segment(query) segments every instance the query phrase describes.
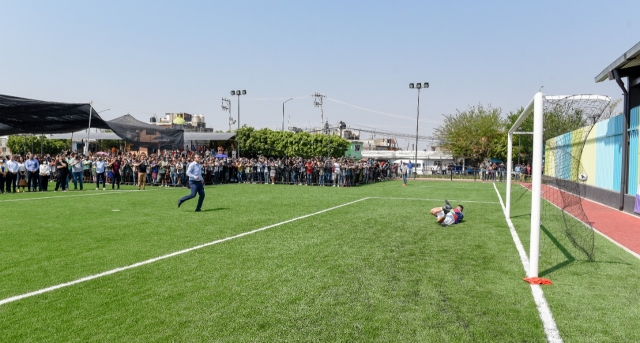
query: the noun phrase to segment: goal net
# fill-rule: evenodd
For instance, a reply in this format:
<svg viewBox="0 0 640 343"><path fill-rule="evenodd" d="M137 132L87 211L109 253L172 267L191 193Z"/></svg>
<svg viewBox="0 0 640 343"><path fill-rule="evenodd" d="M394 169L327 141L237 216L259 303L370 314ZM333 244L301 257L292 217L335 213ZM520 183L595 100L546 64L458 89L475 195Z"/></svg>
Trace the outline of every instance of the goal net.
<svg viewBox="0 0 640 343"><path fill-rule="evenodd" d="M506 206L507 216L511 218L513 206L523 207L523 203L530 201L529 277L538 277L541 265L545 275L562 265L580 258L590 261L594 261L594 231L582 206L585 184L588 179L583 163L583 153L593 128L598 121L605 120L604 114L610 102L610 97L599 95L571 95L551 96L537 93L512 126L508 134L507 170L511 171L507 176ZM519 141L528 144L532 153L529 161L518 165L513 164L514 135L522 135ZM515 153L524 155L522 146L518 146Z"/></svg>

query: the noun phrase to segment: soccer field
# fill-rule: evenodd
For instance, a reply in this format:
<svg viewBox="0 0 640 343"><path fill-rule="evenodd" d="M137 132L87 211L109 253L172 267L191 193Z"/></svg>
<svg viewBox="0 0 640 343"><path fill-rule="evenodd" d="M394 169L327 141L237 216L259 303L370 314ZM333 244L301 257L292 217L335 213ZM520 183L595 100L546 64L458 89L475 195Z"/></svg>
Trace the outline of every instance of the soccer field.
<svg viewBox="0 0 640 343"><path fill-rule="evenodd" d="M520 260L493 183L412 180L403 188L400 180L350 188L314 187L275 185L228 185L207 187L202 213L194 213L195 199L177 208L176 203L188 190L150 187L144 192L127 186L120 190L0 195L3 218L0 230L0 342L108 342L546 342L546 335ZM596 236L596 262L589 262L560 241L542 250L553 257L545 276L555 283L542 289L564 342L640 342L638 323L640 315L640 261L602 237ZM439 227L428 210L442 205L445 198L465 206L465 221L453 227ZM528 250L528 203L525 199L514 203L512 220L523 243ZM496 186L504 197L503 183Z"/></svg>

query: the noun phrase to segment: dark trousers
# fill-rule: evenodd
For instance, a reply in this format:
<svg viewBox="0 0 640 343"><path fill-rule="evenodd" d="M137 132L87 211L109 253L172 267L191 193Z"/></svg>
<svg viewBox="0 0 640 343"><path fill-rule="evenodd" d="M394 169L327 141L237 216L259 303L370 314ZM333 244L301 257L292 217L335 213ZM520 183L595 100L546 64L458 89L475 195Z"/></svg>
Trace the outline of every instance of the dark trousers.
<svg viewBox="0 0 640 343"><path fill-rule="evenodd" d="M100 182L100 180L102 180L103 188L107 187L106 186L105 172L101 173L96 173L96 188L99 188Z"/></svg>
<svg viewBox="0 0 640 343"><path fill-rule="evenodd" d="M196 210L201 210L201 208L203 201L205 197L204 186L202 181L189 181L190 185L191 193L188 195L180 199L180 203L184 203L184 202L193 198L196 196L196 192L199 195Z"/></svg>
<svg viewBox="0 0 640 343"><path fill-rule="evenodd" d="M30 192L31 191L37 191L38 180L39 172L37 171L33 172L27 171L27 186Z"/></svg>
<svg viewBox="0 0 640 343"><path fill-rule="evenodd" d="M114 172L112 177L111 182L112 189L114 189L114 184L117 185L117 189L121 188L120 187L121 180L121 176L119 172L117 173Z"/></svg>
<svg viewBox="0 0 640 343"><path fill-rule="evenodd" d="M42 192L47 192L48 190L49 175L41 175L40 178L40 190L44 191Z"/></svg>
<svg viewBox="0 0 640 343"><path fill-rule="evenodd" d="M0 175L0 193L4 193L5 189L4 186L4 182L5 178L3 174L1 172Z"/></svg>
<svg viewBox="0 0 640 343"><path fill-rule="evenodd" d="M65 173L58 171L57 176L57 180L55 190L56 191L60 188L62 191L67 190L68 190L68 175Z"/></svg>
<svg viewBox="0 0 640 343"><path fill-rule="evenodd" d="M9 193L11 192L15 193L16 191L16 182L17 178L16 173L7 172L7 174L5 178L6 192Z"/></svg>

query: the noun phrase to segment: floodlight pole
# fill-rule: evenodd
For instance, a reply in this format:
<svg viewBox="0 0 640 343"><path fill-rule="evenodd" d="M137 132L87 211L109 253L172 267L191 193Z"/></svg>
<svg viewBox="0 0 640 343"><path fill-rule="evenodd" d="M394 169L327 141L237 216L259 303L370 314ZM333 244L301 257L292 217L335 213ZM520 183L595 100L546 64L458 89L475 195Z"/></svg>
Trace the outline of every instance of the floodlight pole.
<svg viewBox="0 0 640 343"><path fill-rule="evenodd" d="M417 166L418 144L419 124L420 92L421 88L429 88L429 84L430 83L427 82L423 83L416 83L415 86L418 90L417 106L416 129L416 135L415 152L415 156L414 167L415 165L414 180L415 180L417 176ZM410 90L414 88L414 83L410 83L409 86Z"/></svg>
<svg viewBox="0 0 640 343"><path fill-rule="evenodd" d="M419 130L418 132L419 124L419 120L420 92L421 87L418 87L417 107L416 128L416 133L415 154L415 158L414 167L416 168L414 174L414 180L416 179L417 175L417 162L418 142L418 138Z"/></svg>
<svg viewBox="0 0 640 343"><path fill-rule="evenodd" d="M246 95L246 90L232 90L230 93L232 96L235 95L237 96L238 110L237 109L238 117L237 121L238 125L238 128L236 134L237 154L236 158L240 158L240 142L238 138L238 136L240 128L240 100L239 100L241 95Z"/></svg>

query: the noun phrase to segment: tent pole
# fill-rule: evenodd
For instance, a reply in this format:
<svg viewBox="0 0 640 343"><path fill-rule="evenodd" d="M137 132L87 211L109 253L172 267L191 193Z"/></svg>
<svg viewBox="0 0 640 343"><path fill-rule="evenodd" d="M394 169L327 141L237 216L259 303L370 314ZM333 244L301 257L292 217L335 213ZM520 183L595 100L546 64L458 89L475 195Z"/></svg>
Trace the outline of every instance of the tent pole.
<svg viewBox="0 0 640 343"><path fill-rule="evenodd" d="M88 155L89 149L88 151L89 146L90 130L91 125L92 109L92 105L93 101L91 101L90 104L90 109L89 114L90 114L89 118L89 122L87 136L87 143L85 149L85 155Z"/></svg>

